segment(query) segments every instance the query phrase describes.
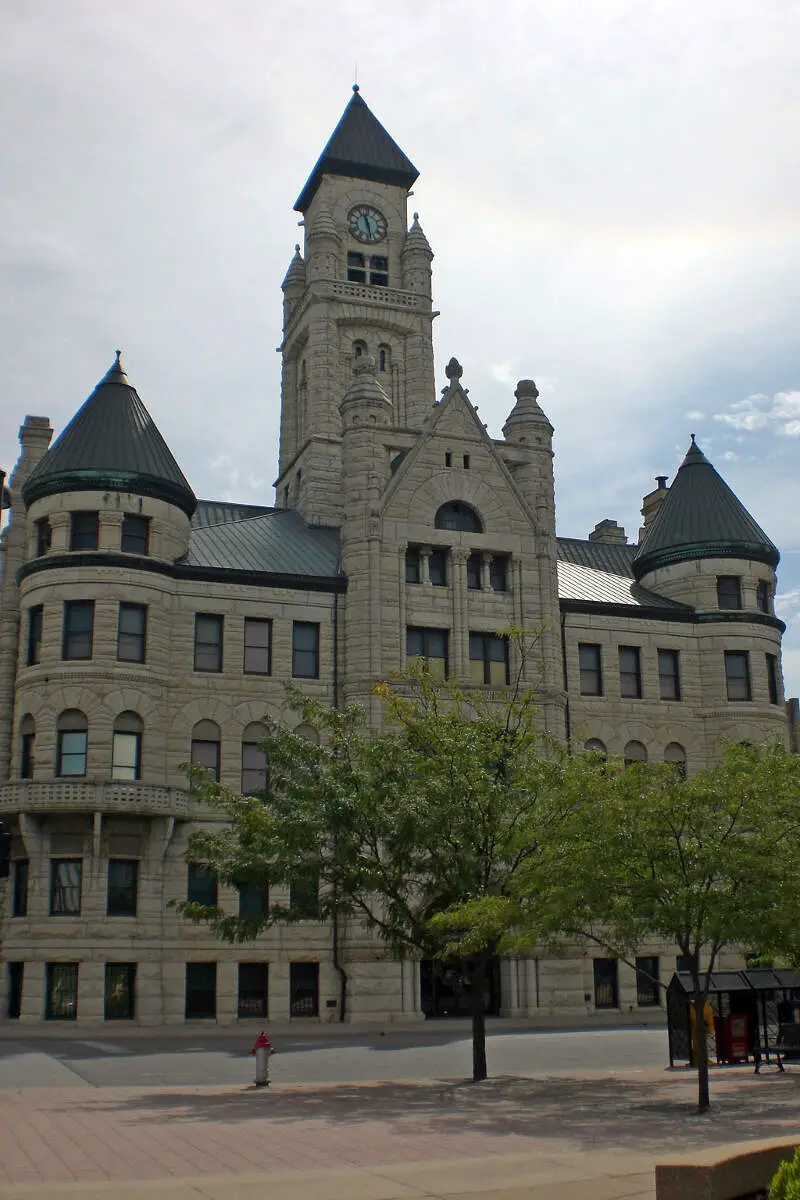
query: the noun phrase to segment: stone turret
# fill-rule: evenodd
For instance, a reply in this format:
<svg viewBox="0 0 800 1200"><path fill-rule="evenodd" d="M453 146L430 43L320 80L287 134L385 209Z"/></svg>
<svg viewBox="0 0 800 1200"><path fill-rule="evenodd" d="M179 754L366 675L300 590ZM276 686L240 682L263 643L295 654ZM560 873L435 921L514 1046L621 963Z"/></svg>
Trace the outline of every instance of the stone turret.
<svg viewBox="0 0 800 1200"><path fill-rule="evenodd" d="M309 283L318 280L332 280L337 277L339 260L341 256L341 235L328 208L320 208L316 211L311 227L306 230L306 248Z"/></svg>
<svg viewBox="0 0 800 1200"><path fill-rule="evenodd" d="M524 452L515 456L512 467L515 481L531 509L536 515L540 530L555 537L555 509L552 442L553 427L538 403L539 393L534 380L524 379L519 381L515 390L516 402L503 427L505 441Z"/></svg>
<svg viewBox="0 0 800 1200"><path fill-rule="evenodd" d="M402 260L402 289L430 298L432 293L432 270L431 265L434 255L429 243L419 223L419 214L414 212L412 225L406 237L401 256Z"/></svg>
<svg viewBox="0 0 800 1200"><path fill-rule="evenodd" d="M287 325L299 300L304 292L306 284L306 276L305 263L302 257L299 242L295 247L295 252L282 283L282 288L284 299L283 310L284 330Z"/></svg>

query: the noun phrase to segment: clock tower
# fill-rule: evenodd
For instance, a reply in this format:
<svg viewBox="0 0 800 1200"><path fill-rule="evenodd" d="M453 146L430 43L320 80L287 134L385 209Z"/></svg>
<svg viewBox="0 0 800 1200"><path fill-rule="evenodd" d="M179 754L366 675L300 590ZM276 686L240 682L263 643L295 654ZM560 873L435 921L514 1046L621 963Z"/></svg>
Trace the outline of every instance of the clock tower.
<svg viewBox="0 0 800 1200"><path fill-rule="evenodd" d="M375 376L391 405L390 425L418 431L436 403L432 340L431 263L433 254L416 216L408 227L407 200L418 171L367 107L355 85L351 99L294 206L303 215L304 245L297 247L284 280L280 448L277 505L297 509L308 523L339 526L342 521L342 404L358 358L373 359Z"/></svg>

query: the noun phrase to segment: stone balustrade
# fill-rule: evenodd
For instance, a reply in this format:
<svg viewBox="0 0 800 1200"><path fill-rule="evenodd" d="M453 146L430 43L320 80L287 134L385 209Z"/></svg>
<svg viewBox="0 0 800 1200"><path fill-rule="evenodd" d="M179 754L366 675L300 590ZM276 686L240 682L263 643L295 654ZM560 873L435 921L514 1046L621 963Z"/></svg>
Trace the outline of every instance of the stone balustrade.
<svg viewBox="0 0 800 1200"><path fill-rule="evenodd" d="M190 815L189 796L181 789L136 782L82 779L78 780L50 779L46 780L22 780L0 785L0 814L58 812L64 813L85 812L104 812L142 816L170 816L187 819Z"/></svg>

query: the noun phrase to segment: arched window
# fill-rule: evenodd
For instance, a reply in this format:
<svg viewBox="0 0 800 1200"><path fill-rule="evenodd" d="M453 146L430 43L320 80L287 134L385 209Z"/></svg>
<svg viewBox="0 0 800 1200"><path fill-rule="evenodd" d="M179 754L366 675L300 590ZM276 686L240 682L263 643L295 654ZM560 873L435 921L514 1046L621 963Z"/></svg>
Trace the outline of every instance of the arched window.
<svg viewBox="0 0 800 1200"><path fill-rule="evenodd" d="M358 340L353 343L353 358L359 358L367 354L367 345L365 341L361 340Z"/></svg>
<svg viewBox="0 0 800 1200"><path fill-rule="evenodd" d="M441 506L435 516L435 528L440 529L453 530L477 533L483 532L483 525L478 515L473 508L463 502L450 502Z"/></svg>
<svg viewBox="0 0 800 1200"><path fill-rule="evenodd" d="M586 741L584 748L585 753L598 755L605 759L607 758L607 749L605 744L601 739L593 738Z"/></svg>
<svg viewBox="0 0 800 1200"><path fill-rule="evenodd" d="M319 745L320 739L318 730L306 724L299 724L293 731L296 736L315 745Z"/></svg>
<svg viewBox="0 0 800 1200"><path fill-rule="evenodd" d="M380 372L387 372L391 370L391 350L389 346L380 344L378 352L378 364Z"/></svg>
<svg viewBox="0 0 800 1200"><path fill-rule="evenodd" d="M262 744L266 736L266 731L263 725L258 722L248 724L243 732L242 737L241 791L244 796L257 795L265 792L267 784L267 764L265 752L262 748Z"/></svg>
<svg viewBox="0 0 800 1200"><path fill-rule="evenodd" d="M141 778L141 757L143 726L143 721L136 712L126 711L118 715L114 723L112 750L112 779L119 780L133 781Z"/></svg>
<svg viewBox="0 0 800 1200"><path fill-rule="evenodd" d="M25 714L21 719L19 728L20 742L20 778L25 779L33 778L34 772L35 750L35 721L31 714Z"/></svg>
<svg viewBox="0 0 800 1200"><path fill-rule="evenodd" d="M60 777L83 777L87 773L88 722L84 713L76 709L68 709L61 713L57 721L57 742L56 775Z"/></svg>
<svg viewBox="0 0 800 1200"><path fill-rule="evenodd" d="M220 730L218 725L210 720L202 720L196 723L192 731L191 748L191 762L205 768L212 773L217 782L220 778Z"/></svg>
<svg viewBox="0 0 800 1200"><path fill-rule="evenodd" d="M682 778L686 778L687 768L686 752L683 746L676 742L671 742L666 746L664 754L664 761L672 765L678 775Z"/></svg>
<svg viewBox="0 0 800 1200"><path fill-rule="evenodd" d="M646 747L641 742L633 740L628 742L624 749L624 759L625 767L638 762L646 763L648 758Z"/></svg>

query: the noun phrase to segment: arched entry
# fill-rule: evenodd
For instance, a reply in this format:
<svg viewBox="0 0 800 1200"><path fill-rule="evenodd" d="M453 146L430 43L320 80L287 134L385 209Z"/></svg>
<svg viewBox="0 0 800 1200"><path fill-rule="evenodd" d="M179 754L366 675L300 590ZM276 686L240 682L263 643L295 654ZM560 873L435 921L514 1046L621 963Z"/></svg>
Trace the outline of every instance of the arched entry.
<svg viewBox="0 0 800 1200"><path fill-rule="evenodd" d="M427 1019L454 1017L470 1017L472 1013L471 972L472 960L465 959L446 962L436 959L424 959L420 962L421 1008ZM497 1016L500 1009L500 968L499 959L495 957L487 961L485 984L485 1016Z"/></svg>

